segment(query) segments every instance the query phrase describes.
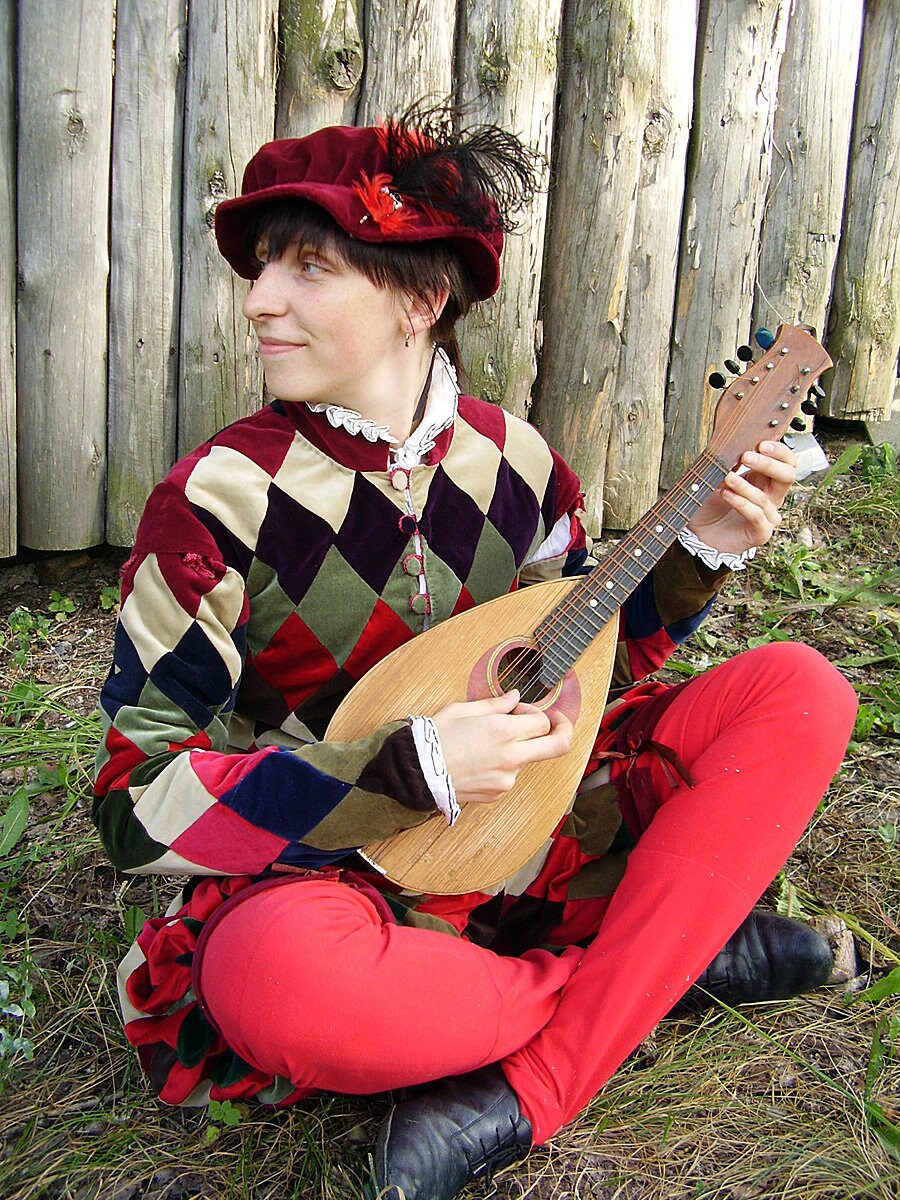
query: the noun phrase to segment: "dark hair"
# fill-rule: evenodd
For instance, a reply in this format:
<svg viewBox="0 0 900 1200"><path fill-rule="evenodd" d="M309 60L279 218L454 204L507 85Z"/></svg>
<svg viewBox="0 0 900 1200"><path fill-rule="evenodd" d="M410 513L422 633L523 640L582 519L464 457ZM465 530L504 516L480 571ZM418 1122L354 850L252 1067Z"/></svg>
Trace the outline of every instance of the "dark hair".
<svg viewBox="0 0 900 1200"><path fill-rule="evenodd" d="M462 259L448 243L438 240L413 243L368 243L354 238L345 233L322 208L299 199L285 199L263 204L255 211L247 229L246 248L253 257L264 244L267 258L278 259L295 242L336 256L340 261L363 274L377 287L405 293L426 304L433 311L434 298L445 288L449 291L448 299L432 328L432 339L443 347L458 371L462 369L455 329L457 322L464 317L478 297Z"/></svg>

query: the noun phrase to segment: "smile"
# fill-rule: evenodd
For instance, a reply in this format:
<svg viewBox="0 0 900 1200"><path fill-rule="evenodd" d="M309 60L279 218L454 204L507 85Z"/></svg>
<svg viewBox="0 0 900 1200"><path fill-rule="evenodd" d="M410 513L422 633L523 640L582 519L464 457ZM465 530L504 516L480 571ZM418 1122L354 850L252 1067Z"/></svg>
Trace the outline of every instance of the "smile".
<svg viewBox="0 0 900 1200"><path fill-rule="evenodd" d="M275 357L287 354L292 352L299 348L302 348L302 344L279 341L274 339L259 339L258 346L260 355L266 357Z"/></svg>

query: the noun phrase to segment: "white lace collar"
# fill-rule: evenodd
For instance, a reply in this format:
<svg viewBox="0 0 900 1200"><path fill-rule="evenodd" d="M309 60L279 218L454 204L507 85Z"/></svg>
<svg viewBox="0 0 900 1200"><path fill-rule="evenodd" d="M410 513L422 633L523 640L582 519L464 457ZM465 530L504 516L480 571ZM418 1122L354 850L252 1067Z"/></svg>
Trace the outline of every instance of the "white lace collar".
<svg viewBox="0 0 900 1200"><path fill-rule="evenodd" d="M386 426L364 417L358 412L333 404L321 403L308 405L311 411L325 414L327 421L335 428L341 427L354 436L361 436L369 442L386 441L391 447L391 459L396 465L408 467L420 462L433 447L438 435L452 425L456 415L459 390L456 373L444 350L437 347L430 388L422 420L402 446Z"/></svg>

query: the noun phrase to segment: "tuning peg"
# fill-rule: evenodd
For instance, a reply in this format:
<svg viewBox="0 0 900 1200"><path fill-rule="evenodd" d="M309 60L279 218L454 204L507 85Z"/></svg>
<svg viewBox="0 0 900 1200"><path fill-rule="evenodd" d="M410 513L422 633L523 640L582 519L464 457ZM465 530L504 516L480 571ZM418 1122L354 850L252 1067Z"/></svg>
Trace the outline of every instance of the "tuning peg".
<svg viewBox="0 0 900 1200"><path fill-rule="evenodd" d="M807 427L807 423L800 417L794 417L790 423L790 428L800 432L806 431Z"/></svg>
<svg viewBox="0 0 900 1200"><path fill-rule="evenodd" d="M737 348L737 356L739 360L746 363L751 362L753 358L753 352L750 346L746 345L742 345Z"/></svg>
<svg viewBox="0 0 900 1200"><path fill-rule="evenodd" d="M755 332L755 339L758 345L762 350L766 351L773 345L775 340L774 336L768 329L761 327Z"/></svg>
<svg viewBox="0 0 900 1200"><path fill-rule="evenodd" d="M733 360L729 359L724 361L724 365L731 374L735 375L739 375L742 370L741 366Z"/></svg>
<svg viewBox="0 0 900 1200"><path fill-rule="evenodd" d="M711 387L718 389L726 387L727 379L721 372L716 371L709 374L708 381Z"/></svg>
<svg viewBox="0 0 900 1200"><path fill-rule="evenodd" d="M802 412L808 415L812 415L818 412L819 401L825 398L826 394L823 388L816 382L810 388L805 399L800 406Z"/></svg>

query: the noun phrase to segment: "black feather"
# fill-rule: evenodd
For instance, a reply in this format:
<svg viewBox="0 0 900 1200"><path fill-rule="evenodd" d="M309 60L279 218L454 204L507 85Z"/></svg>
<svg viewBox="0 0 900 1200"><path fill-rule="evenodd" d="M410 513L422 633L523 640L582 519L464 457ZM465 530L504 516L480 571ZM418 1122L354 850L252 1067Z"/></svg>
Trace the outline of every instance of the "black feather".
<svg viewBox="0 0 900 1200"><path fill-rule="evenodd" d="M539 189L545 170L545 159L514 135L490 123L462 129L463 110L457 106L444 104L426 109L416 104L402 115L386 122L386 149L394 186L399 194L452 215L467 226L488 230L500 228L508 232L516 227L513 214L527 204Z"/></svg>

